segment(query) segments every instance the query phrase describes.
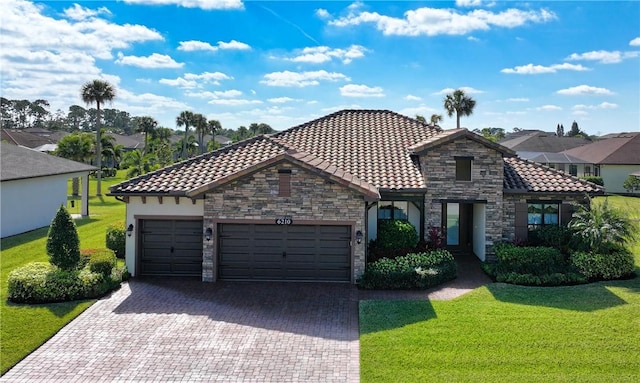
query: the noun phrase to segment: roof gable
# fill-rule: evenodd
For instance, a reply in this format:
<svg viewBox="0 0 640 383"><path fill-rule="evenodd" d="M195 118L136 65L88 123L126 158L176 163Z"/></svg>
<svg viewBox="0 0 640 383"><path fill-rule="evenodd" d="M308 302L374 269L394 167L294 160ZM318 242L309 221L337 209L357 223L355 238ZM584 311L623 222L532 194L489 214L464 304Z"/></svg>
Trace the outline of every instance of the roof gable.
<svg viewBox="0 0 640 383"><path fill-rule="evenodd" d="M515 155L514 151L472 132L471 132L466 129L453 129L440 132L440 133L428 139L411 146L407 149L413 154L419 155L428 151L429 150L461 138L466 138L472 140L503 154L509 156Z"/></svg>
<svg viewBox="0 0 640 383"><path fill-rule="evenodd" d="M1 145L1 163L2 169L0 173L0 181L7 181L32 178L91 171L98 169L93 166L59 157L40 152L27 148L17 146L2 142Z"/></svg>
<svg viewBox="0 0 640 383"><path fill-rule="evenodd" d="M506 192L529 193L589 193L600 194L604 193L604 189L600 186L569 175L561 171L555 170L537 163L529 161L516 157L504 158L504 180L503 184Z"/></svg>

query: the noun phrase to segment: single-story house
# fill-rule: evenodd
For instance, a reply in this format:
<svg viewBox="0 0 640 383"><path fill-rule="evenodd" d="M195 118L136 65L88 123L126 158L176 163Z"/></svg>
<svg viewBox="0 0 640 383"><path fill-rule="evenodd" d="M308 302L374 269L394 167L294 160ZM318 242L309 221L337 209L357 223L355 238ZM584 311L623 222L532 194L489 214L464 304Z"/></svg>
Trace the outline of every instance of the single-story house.
<svg viewBox="0 0 640 383"><path fill-rule="evenodd" d="M632 132L628 133L621 133L613 135L608 135L605 138L589 144L561 152L580 159L584 162L585 174L602 177L604 184L607 193L627 193L627 191L623 186L625 179L629 177L633 172L640 171L640 132Z"/></svg>
<svg viewBox="0 0 640 383"><path fill-rule="evenodd" d="M531 161L540 163L552 168L563 171L573 176L577 176L584 177L592 175L591 172L591 164L584 161L576 157L568 155L564 153L546 152L536 152L518 151L516 153L518 157Z"/></svg>
<svg viewBox="0 0 640 383"><path fill-rule="evenodd" d="M89 172L98 169L89 165L54 156L27 148L17 146L2 142L1 147L0 196L1 206L0 237L5 237L29 231L49 225L60 206L67 204L67 194L68 182L69 178L82 177L82 190L81 215L88 215L88 192Z"/></svg>
<svg viewBox="0 0 640 383"><path fill-rule="evenodd" d="M518 153L523 152L556 153L582 146L592 142L582 137L557 136L554 132L534 131L517 132L519 134L510 134L498 143L509 148Z"/></svg>
<svg viewBox="0 0 640 383"><path fill-rule="evenodd" d="M378 222L389 219L402 219L412 223L422 238L427 239L429 226L442 228L449 249L476 255L481 260L492 259L494 243L507 239L526 238L529 231L544 225L557 225L570 219L572 202L582 202L587 194L601 194L601 188L560 171L518 158L513 151L465 129L444 130L396 113L384 110L343 110L272 135L255 137L129 180L111 187L109 194L126 203L126 223L129 231L126 246L127 269L134 275L191 275L201 277L203 281L232 280L309 280L355 282L365 269L368 241L376 238Z"/></svg>

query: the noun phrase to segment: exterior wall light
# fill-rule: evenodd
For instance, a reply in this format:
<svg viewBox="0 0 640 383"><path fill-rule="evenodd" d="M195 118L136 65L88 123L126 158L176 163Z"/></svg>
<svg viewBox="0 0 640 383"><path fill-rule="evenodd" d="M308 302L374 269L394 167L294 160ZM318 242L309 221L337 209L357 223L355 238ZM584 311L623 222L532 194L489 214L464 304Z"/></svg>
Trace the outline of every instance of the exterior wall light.
<svg viewBox="0 0 640 383"><path fill-rule="evenodd" d="M130 237L131 237L134 229L134 225L133 224L129 224L126 230L127 236Z"/></svg>
<svg viewBox="0 0 640 383"><path fill-rule="evenodd" d="M356 240L357 244L361 244L363 238L363 234L362 231L358 230L356 233Z"/></svg>
<svg viewBox="0 0 640 383"><path fill-rule="evenodd" d="M211 240L213 235L213 231L211 227L208 227L205 231L204 236L207 242Z"/></svg>

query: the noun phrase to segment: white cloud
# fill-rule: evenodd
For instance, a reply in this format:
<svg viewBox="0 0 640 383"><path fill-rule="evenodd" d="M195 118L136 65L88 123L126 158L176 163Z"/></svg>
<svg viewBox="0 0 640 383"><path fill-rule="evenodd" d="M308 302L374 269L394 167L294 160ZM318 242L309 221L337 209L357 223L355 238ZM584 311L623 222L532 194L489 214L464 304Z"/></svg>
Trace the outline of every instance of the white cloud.
<svg viewBox="0 0 640 383"><path fill-rule="evenodd" d="M416 107L412 107L406 108L399 110L399 113L406 116L412 116L421 115L428 119L431 114L442 114L441 111L434 108L423 105Z"/></svg>
<svg viewBox="0 0 640 383"><path fill-rule="evenodd" d="M167 112L167 110L184 110L189 108L189 106L182 102L172 98L149 93L135 94L124 89L120 89L117 94L116 103L125 105L120 109L125 109L133 115L140 114L152 115Z"/></svg>
<svg viewBox="0 0 640 383"><path fill-rule="evenodd" d="M403 98L408 101L418 101L422 100L422 98L414 95L409 94Z"/></svg>
<svg viewBox="0 0 640 383"><path fill-rule="evenodd" d="M322 8L320 8L315 11L315 15L319 18L322 19L326 19L331 17L331 16L327 10Z"/></svg>
<svg viewBox="0 0 640 383"><path fill-rule="evenodd" d="M150 69L163 68L179 68L183 67L184 63L179 63L174 60L168 55L163 55L156 53L146 57L134 56L124 56L120 51L118 54L118 59L114 62L121 65L127 65Z"/></svg>
<svg viewBox="0 0 640 383"><path fill-rule="evenodd" d="M633 39L629 42L630 47L631 46L640 46L640 37L637 37Z"/></svg>
<svg viewBox="0 0 640 383"><path fill-rule="evenodd" d="M505 101L512 102L527 102L530 100L527 98L509 98Z"/></svg>
<svg viewBox="0 0 640 383"><path fill-rule="evenodd" d="M228 42L218 41L216 46L211 45L210 43L196 40L191 40L187 41L181 41L177 49L183 51L207 51L230 50L250 50L251 48L248 44L232 40Z"/></svg>
<svg viewBox="0 0 640 383"><path fill-rule="evenodd" d="M559 90L558 89L557 93L563 95L613 95L614 93L608 89L599 87L595 87L586 85L581 85L573 87Z"/></svg>
<svg viewBox="0 0 640 383"><path fill-rule="evenodd" d="M478 7L482 5L482 0L456 0L456 2L455 2L457 7Z"/></svg>
<svg viewBox="0 0 640 383"><path fill-rule="evenodd" d="M369 51L361 45L352 45L346 49L331 48L326 46L310 47L304 48L299 55L286 60L295 62L316 63L322 63L330 61L334 58L340 60L345 64L349 64L355 59L364 57L364 53Z"/></svg>
<svg viewBox="0 0 640 383"><path fill-rule="evenodd" d="M573 110L587 110L606 109L613 109L618 108L618 105L613 103L606 102L602 102L602 103L596 105L592 105L578 104L572 107Z"/></svg>
<svg viewBox="0 0 640 383"><path fill-rule="evenodd" d="M266 101L268 101L272 103L276 103L279 104L297 101L303 101L299 99L295 99L288 97L278 97L276 98L271 98Z"/></svg>
<svg viewBox="0 0 640 383"><path fill-rule="evenodd" d="M319 85L321 81L330 81L334 82L339 80L350 81L348 77L343 74L335 72L328 72L324 70L320 70L316 71L298 72L286 71L269 73L264 75L264 79L259 82L269 86L296 87L302 87Z"/></svg>
<svg viewBox="0 0 640 383"><path fill-rule="evenodd" d="M593 51L587 52L580 54L574 53L567 57L566 60L577 61L581 60L584 61L595 61L604 64L611 64L618 63L626 59L634 58L640 56L640 52L636 51L627 52L613 51L607 51L602 50L598 51ZM640 45L640 37L631 41L630 46L635 40L639 41L638 45Z"/></svg>
<svg viewBox="0 0 640 383"><path fill-rule="evenodd" d="M190 97L207 98L213 99L226 98L236 98L244 94L238 90L227 90L225 91L218 91L210 92L212 91L194 92L188 91L184 94Z"/></svg>
<svg viewBox="0 0 640 383"><path fill-rule="evenodd" d="M348 84L339 88L342 96L347 97L384 97L384 93L382 87L370 87L366 85Z"/></svg>
<svg viewBox="0 0 640 383"><path fill-rule="evenodd" d="M471 87L460 87L455 89L453 88L445 88L441 90L432 94L437 95L444 95L453 93L454 91L458 89L464 91L464 93L468 95L471 94L479 94L484 93L484 91L475 89Z"/></svg>
<svg viewBox="0 0 640 383"><path fill-rule="evenodd" d="M159 83L171 86L175 86L187 89L199 88L206 84L220 85L220 81L234 79L232 77L220 72L204 72L200 74L187 73L182 76L175 79L160 79Z"/></svg>
<svg viewBox="0 0 640 383"><path fill-rule="evenodd" d="M364 24L374 24L379 31L386 35L418 36L423 35L431 36L442 35L462 35L476 31L485 31L494 27L513 28L531 23L544 23L558 18L554 13L544 9L537 11L526 11L515 9L510 9L497 13L479 9L471 11L465 14L451 9L425 8L406 11L404 17L400 18L382 15L376 12L351 12L346 16L329 22L330 25L341 27L354 26Z"/></svg>
<svg viewBox="0 0 640 383"><path fill-rule="evenodd" d="M102 7L98 9L92 9L83 7L78 4L74 4L73 7L68 8L64 10L64 15L70 19L79 21L94 17L100 14L105 14L110 15L111 13L106 7Z"/></svg>
<svg viewBox="0 0 640 383"><path fill-rule="evenodd" d="M542 105L544 106L537 107L536 110L539 111L557 111L562 110L562 108L556 105Z"/></svg>
<svg viewBox="0 0 640 383"><path fill-rule="evenodd" d="M263 102L259 100L236 99L215 99L210 101L207 103L214 105L237 106L241 106L255 104L260 104Z"/></svg>
<svg viewBox="0 0 640 383"><path fill-rule="evenodd" d="M511 74L537 74L556 73L560 70L587 71L590 69L580 65L571 64L567 63L561 64L555 64L550 66L546 66L530 64L525 65L521 66L517 66L513 68L506 68L501 70L502 73Z"/></svg>
<svg viewBox="0 0 640 383"><path fill-rule="evenodd" d="M468 36L467 39L469 41L475 42L479 42L481 41L480 39L473 36Z"/></svg>
<svg viewBox="0 0 640 383"><path fill-rule="evenodd" d="M175 5L186 8L199 8L205 10L217 10L240 9L244 8L243 2L240 0L123 0L124 2L132 4L153 5Z"/></svg>

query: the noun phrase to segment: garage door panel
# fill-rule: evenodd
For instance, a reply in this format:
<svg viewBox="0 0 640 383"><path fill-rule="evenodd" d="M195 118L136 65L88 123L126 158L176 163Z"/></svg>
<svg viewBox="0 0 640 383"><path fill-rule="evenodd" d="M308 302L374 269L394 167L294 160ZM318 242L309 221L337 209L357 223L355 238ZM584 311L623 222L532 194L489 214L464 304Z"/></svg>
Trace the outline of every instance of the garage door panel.
<svg viewBox="0 0 640 383"><path fill-rule="evenodd" d="M143 220L141 224L142 231L141 236L140 265L141 275L155 275L202 276L202 220Z"/></svg>
<svg viewBox="0 0 640 383"><path fill-rule="evenodd" d="M234 224L220 224L218 228L219 236L218 252L219 256L219 278L225 279L290 280L349 281L351 272L351 250L350 246L351 230L350 226L294 225Z"/></svg>

